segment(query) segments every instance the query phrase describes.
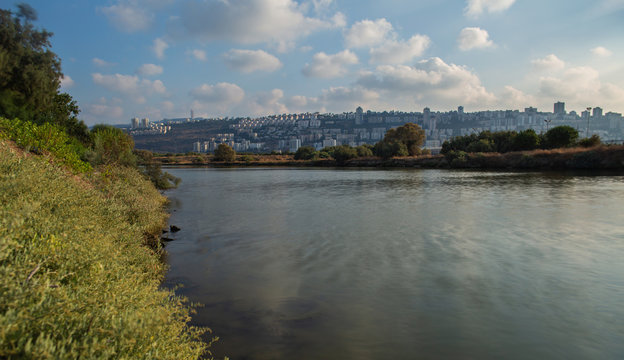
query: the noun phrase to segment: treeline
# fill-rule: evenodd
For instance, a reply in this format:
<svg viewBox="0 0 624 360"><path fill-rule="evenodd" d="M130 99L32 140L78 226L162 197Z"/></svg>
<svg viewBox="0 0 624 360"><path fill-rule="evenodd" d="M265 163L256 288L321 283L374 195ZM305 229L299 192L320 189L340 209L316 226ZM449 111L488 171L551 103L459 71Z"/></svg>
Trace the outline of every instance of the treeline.
<svg viewBox="0 0 624 360"><path fill-rule="evenodd" d="M355 147L345 145L326 147L318 151L314 148L310 146L304 146L299 148L294 156L295 160L334 159L338 163L344 163L351 159L377 156L387 160L392 157L413 156L428 154L428 150L421 149L425 139L424 131L417 125L413 123L407 123L399 127L387 131L383 139L374 145L365 144Z"/></svg>
<svg viewBox="0 0 624 360"><path fill-rule="evenodd" d="M527 151L539 149L550 149L571 147L575 146L588 147L596 146L602 144L600 139L596 134L589 138L579 139L579 134L577 130L569 126L565 125L555 127L542 134L538 134L532 129L528 129L520 132L514 131L502 131L498 132L484 131L478 134L474 134L463 136L458 136L444 142L441 149L441 154L446 154L459 151L469 153L504 153L516 151Z"/></svg>

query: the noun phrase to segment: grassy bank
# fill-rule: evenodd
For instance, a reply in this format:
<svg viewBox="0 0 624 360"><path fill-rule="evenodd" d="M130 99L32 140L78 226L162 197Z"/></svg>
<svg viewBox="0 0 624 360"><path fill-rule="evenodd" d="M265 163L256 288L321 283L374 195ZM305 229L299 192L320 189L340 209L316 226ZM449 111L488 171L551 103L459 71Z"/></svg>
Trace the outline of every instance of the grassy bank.
<svg viewBox="0 0 624 360"><path fill-rule="evenodd" d="M445 155L432 155L397 157L386 159L375 157L367 157L351 159L341 163L331 159L294 160L293 155L237 155L236 160L229 162L215 161L213 155L197 154L163 155L155 156L153 160L162 165L171 166L296 166L356 167L439 168L490 169L544 170L624 170L624 146L598 146L590 148L583 147L525 151L502 153L471 153L460 151L453 151Z"/></svg>
<svg viewBox="0 0 624 360"><path fill-rule="evenodd" d="M26 154L11 143L3 139L0 143L0 294L0 358L15 359L27 358L40 359L197 359L207 348L200 340L202 330L188 326L190 310L173 292L158 288L166 266L159 260L160 254L153 241L166 222L165 199L149 182L134 169L122 167L99 167L82 175L75 175L62 164L47 155Z"/></svg>

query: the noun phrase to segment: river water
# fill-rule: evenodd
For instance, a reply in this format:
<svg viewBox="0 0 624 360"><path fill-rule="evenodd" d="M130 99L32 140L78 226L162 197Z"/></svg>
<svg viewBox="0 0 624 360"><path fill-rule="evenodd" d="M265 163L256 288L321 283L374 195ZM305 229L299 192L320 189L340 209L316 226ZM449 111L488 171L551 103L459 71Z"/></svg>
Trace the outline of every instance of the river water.
<svg viewBox="0 0 624 360"><path fill-rule="evenodd" d="M167 169L183 180L178 189L166 193L171 200L171 223L182 228L166 246L170 267L165 286L183 285L177 292L203 305L193 319L194 324L210 327L220 339L212 348L214 356L243 359L624 359L624 176L595 176L555 173L475 172L440 170L350 170L290 169Z"/></svg>

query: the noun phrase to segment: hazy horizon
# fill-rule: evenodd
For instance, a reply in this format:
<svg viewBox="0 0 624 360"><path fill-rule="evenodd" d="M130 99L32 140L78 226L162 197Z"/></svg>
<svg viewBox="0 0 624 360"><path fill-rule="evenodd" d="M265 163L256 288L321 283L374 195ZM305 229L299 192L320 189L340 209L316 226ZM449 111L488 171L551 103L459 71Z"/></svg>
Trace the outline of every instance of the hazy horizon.
<svg viewBox="0 0 624 360"><path fill-rule="evenodd" d="M39 1L27 1L39 14L35 26L53 32L52 49L61 58L64 77L63 88L77 100L82 110L81 117L89 126L98 123L122 124L134 117L148 117L155 120L188 116L192 108L197 117L254 116L282 113L353 111L358 106L375 111L421 111L425 106L437 111L449 111L462 104L466 111L537 108L541 111L552 111L553 102L564 101L568 111L600 106L606 111L624 112L624 69L619 59L624 49L619 37L623 28L624 0L575 1L449 0L354 2L335 0L294 1L290 0L186 1L160 0L120 0L99 2Z"/></svg>

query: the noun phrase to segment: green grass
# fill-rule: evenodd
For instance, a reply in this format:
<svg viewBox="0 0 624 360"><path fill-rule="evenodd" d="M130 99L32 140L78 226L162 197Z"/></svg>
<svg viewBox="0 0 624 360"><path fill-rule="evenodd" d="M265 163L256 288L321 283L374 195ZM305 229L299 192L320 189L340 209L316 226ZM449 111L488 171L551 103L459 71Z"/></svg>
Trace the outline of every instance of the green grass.
<svg viewBox="0 0 624 360"><path fill-rule="evenodd" d="M0 359L196 359L207 350L207 345L199 340L204 330L188 325L190 309L183 299L159 287L165 269L158 248L146 246L146 235L158 233L165 224L167 215L163 209L166 201L150 183L134 169L109 167L99 168L85 175L76 176L62 167L50 163L47 158L25 154L11 143L0 140L0 295Z"/></svg>

